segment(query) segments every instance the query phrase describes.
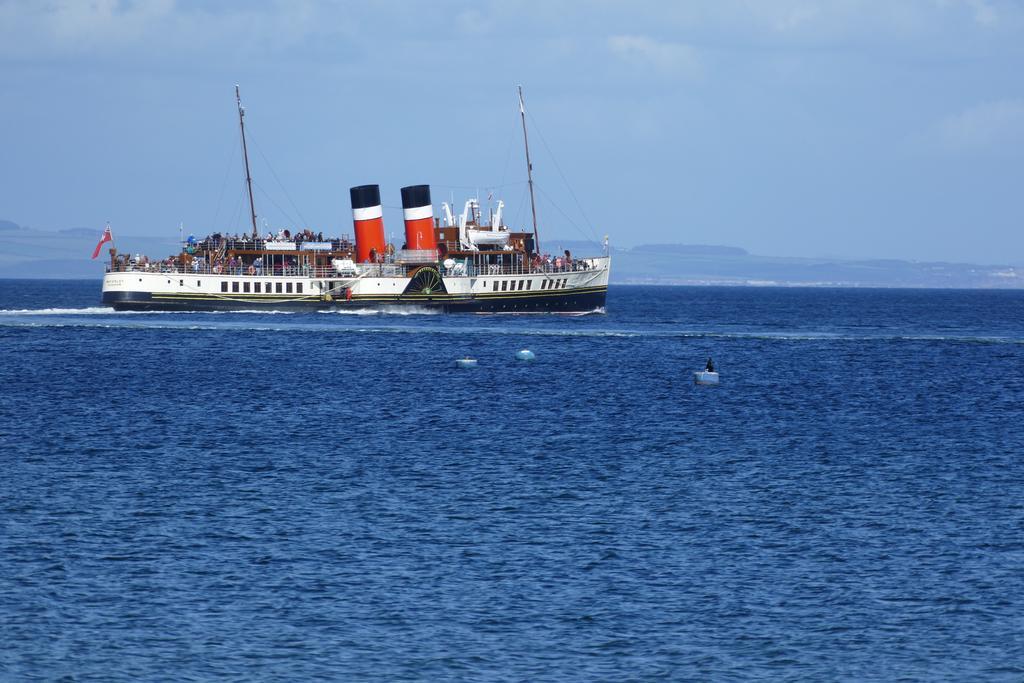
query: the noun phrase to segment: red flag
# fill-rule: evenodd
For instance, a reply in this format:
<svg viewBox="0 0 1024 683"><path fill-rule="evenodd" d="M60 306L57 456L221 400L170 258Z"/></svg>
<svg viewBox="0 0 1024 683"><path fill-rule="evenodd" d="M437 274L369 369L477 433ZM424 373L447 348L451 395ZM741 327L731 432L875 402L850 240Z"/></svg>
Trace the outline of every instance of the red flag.
<svg viewBox="0 0 1024 683"><path fill-rule="evenodd" d="M104 243L112 241L112 236L109 224L107 225L102 236L100 240L96 246L92 255L92 260L97 258Z"/></svg>

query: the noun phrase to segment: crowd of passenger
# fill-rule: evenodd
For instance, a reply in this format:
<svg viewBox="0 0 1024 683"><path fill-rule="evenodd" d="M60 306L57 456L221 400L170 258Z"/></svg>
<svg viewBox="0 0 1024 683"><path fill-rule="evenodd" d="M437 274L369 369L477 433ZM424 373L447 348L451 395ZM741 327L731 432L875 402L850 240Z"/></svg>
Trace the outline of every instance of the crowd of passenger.
<svg viewBox="0 0 1024 683"><path fill-rule="evenodd" d="M113 271L135 271L183 274L213 274L261 276L268 275L302 275L311 276L315 274L313 267L307 264L300 264L295 257L287 257L266 265L261 257L248 262L237 256L210 259L202 256L194 256L186 260L181 257L169 257L165 259L155 260L141 254L117 254L113 266ZM319 267L316 272L326 269Z"/></svg>
<svg viewBox="0 0 1024 683"><path fill-rule="evenodd" d="M325 238L323 232L314 232L308 229L293 232L287 229L282 229L275 233L269 232L262 237L249 234L232 234L214 233L199 240L193 235L189 235L185 243L185 251L190 254L214 251L243 250L265 250L267 243L294 243L298 250L305 243L315 243L330 244L331 251L354 251L354 245L348 238Z"/></svg>
<svg viewBox="0 0 1024 683"><path fill-rule="evenodd" d="M535 270L546 272L562 272L587 270L589 266L586 260L573 260L570 250L564 250L564 255L557 255L553 257L549 254L535 254L531 262L531 267Z"/></svg>

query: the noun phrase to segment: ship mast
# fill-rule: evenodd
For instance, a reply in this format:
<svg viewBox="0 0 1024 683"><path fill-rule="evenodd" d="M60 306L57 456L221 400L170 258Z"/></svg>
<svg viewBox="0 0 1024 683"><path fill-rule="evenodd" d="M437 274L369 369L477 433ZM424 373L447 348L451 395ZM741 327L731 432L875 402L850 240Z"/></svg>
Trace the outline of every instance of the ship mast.
<svg viewBox="0 0 1024 683"><path fill-rule="evenodd" d="M240 88L236 83L236 102L237 100L242 143L248 193L251 213L252 229L252 235L254 240L258 238L257 219L255 210L252 186L252 182L249 165L246 142L244 124L244 109L241 104L240 97Z"/></svg>
<svg viewBox="0 0 1024 683"><path fill-rule="evenodd" d="M528 177L528 183L531 202L532 220L534 236L534 249L535 253L540 253L539 238L538 232L534 191L532 176L532 164L530 160L524 104L521 84L518 88L518 92L524 139Z"/></svg>

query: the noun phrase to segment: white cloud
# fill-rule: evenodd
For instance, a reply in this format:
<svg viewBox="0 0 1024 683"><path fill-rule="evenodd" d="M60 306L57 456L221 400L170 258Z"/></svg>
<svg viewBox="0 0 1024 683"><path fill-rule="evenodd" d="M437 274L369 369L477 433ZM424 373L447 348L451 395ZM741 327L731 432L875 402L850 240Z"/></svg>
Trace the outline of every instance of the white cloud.
<svg viewBox="0 0 1024 683"><path fill-rule="evenodd" d="M983 103L946 118L939 122L936 131L943 146L953 150L980 150L1024 143L1024 100L1014 99Z"/></svg>
<svg viewBox="0 0 1024 683"><path fill-rule="evenodd" d="M1000 16L996 9L995 5L989 0L937 0L937 5L942 9L948 8L957 9L965 9L970 13L973 20L976 24L987 27L994 26L999 23Z"/></svg>
<svg viewBox="0 0 1024 683"><path fill-rule="evenodd" d="M663 75L679 75L689 77L694 77L700 74L700 63L695 49L688 45L680 43L658 41L647 36L637 35L615 35L609 37L607 41L608 47L612 54L627 63L642 69L651 69Z"/></svg>

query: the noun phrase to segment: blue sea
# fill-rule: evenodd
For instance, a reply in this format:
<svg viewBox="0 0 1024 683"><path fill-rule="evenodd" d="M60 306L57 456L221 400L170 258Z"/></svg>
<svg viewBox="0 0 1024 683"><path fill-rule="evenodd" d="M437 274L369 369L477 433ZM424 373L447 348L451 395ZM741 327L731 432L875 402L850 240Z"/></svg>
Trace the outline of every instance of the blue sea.
<svg viewBox="0 0 1024 683"><path fill-rule="evenodd" d="M605 314L570 317L443 316L422 313L116 313L99 305L99 282L5 281L0 283L0 680L349 680L353 681L1024 680L1024 292L612 286ZM722 376L719 387L695 387L691 376L711 355ZM469 354L479 367L459 370L452 361ZM532 364L514 360L522 347L536 352Z"/></svg>

